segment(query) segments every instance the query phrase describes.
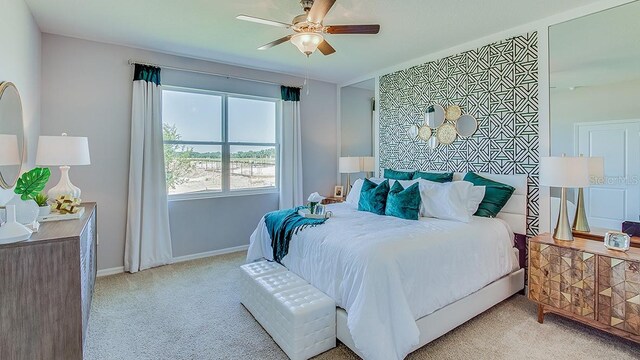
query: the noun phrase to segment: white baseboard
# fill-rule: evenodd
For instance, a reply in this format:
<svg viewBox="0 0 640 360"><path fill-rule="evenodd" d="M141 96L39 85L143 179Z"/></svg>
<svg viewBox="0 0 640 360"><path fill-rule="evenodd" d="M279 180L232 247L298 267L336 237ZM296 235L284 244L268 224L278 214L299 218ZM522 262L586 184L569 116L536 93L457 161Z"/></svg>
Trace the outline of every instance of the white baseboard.
<svg viewBox="0 0 640 360"><path fill-rule="evenodd" d="M242 251L246 251L248 249L248 245L243 245L234 247L211 251L194 254L186 255L177 257L173 257L172 263L176 263L199 259L209 257L227 254L230 253ZM97 271L97 277L100 277L112 275L119 274L124 272L124 266L118 267L103 269Z"/></svg>
<svg viewBox="0 0 640 360"><path fill-rule="evenodd" d="M124 268L125 267L121 266L119 267L118 267L103 269L97 271L97 277L101 277L106 276L118 274L124 272Z"/></svg>
<svg viewBox="0 0 640 360"><path fill-rule="evenodd" d="M226 254L235 252L244 251L248 250L249 245L244 245L223 249L211 251L194 254L176 257L173 257L173 263L183 262L203 258Z"/></svg>

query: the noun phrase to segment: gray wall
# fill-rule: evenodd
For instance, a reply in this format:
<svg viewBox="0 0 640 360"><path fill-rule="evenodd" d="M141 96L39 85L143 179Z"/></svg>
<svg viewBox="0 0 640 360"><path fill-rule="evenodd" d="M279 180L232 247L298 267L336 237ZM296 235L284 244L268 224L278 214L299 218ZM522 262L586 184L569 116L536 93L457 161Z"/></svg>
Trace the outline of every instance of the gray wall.
<svg viewBox="0 0 640 360"><path fill-rule="evenodd" d="M372 99L375 95L375 91L352 86L342 87L340 91L341 152L340 156L373 156L372 131ZM351 174L351 182L355 181L356 178L365 176L362 172L357 174ZM346 185L346 175L342 175L342 183Z"/></svg>
<svg viewBox="0 0 640 360"><path fill-rule="evenodd" d="M41 55L41 35L39 29L32 16L28 7L23 0L2 0L0 7L0 13L2 17L0 24L0 81L9 81L15 84L21 96L25 129L26 155L22 171L26 171L33 167L40 125L40 91L41 79L40 75ZM13 197L13 191L0 189L0 204Z"/></svg>
<svg viewBox="0 0 640 360"><path fill-rule="evenodd" d="M132 67L127 64L128 59L132 59L212 72L273 81L289 85L299 85L304 80L291 76L124 47L48 34L42 34L43 114L42 135L58 134L62 132L89 137L92 164L71 169L72 181L83 190L83 201L97 201L99 205L99 237L98 268L103 269L123 266L129 162ZM278 206L277 194L169 202L169 208L174 256L183 256L248 244L249 236L262 215ZM302 119L304 192L327 191L334 186L337 167L336 119L337 109L337 85L310 80L310 95L302 94ZM249 88L258 94L272 94L276 87L182 72L165 70L163 74L163 84L186 85L228 91L242 92ZM55 168L52 172L52 184L58 180L59 171Z"/></svg>

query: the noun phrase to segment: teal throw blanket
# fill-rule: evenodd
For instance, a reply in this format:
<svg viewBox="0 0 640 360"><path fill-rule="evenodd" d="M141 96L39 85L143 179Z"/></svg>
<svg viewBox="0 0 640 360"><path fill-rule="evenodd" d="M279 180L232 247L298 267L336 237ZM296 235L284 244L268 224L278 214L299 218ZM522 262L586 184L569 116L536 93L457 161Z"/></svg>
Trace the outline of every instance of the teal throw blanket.
<svg viewBox="0 0 640 360"><path fill-rule="evenodd" d="M273 259L280 264L281 260L287 255L289 246L292 236L307 227L313 227L324 223L328 219L315 219L302 217L298 213L299 210L305 208L303 205L295 208L275 211L267 213L264 217L266 226L271 239L271 244L273 251Z"/></svg>

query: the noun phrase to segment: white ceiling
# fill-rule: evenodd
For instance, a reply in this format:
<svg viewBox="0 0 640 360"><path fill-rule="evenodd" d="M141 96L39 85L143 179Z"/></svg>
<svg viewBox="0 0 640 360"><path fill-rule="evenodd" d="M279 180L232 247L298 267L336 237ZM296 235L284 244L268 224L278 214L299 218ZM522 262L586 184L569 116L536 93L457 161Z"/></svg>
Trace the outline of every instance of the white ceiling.
<svg viewBox="0 0 640 360"><path fill-rule="evenodd" d="M571 87L579 87L610 84L631 81L640 80L640 8L640 1L634 2L552 26L549 31L549 40L550 78L551 86L560 90L565 90Z"/></svg>
<svg viewBox="0 0 640 360"><path fill-rule="evenodd" d="M288 34L289 30L236 20L235 16L242 13L287 22L302 12L298 0L93 0L26 0L43 32L124 45L298 75L304 75L308 70L310 77L337 83L342 83L394 65L573 8L582 6L598 0L410 0L338 0L325 19L325 24L358 24L379 23L382 27L379 35L328 35L327 39L338 52L325 58L316 52L308 61L292 44L284 44L266 51L257 51L257 47Z"/></svg>

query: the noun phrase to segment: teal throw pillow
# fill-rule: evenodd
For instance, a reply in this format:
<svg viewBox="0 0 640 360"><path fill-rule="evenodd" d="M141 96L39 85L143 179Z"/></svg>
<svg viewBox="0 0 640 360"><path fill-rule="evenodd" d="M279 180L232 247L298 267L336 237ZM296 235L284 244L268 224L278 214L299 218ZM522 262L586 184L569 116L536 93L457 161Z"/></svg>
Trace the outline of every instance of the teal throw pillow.
<svg viewBox="0 0 640 360"><path fill-rule="evenodd" d="M421 196L420 195L419 184L415 183L405 189L400 183L399 181L396 181L388 192L385 214L387 215L410 220L418 220L419 216Z"/></svg>
<svg viewBox="0 0 640 360"><path fill-rule="evenodd" d="M472 183L476 186L486 186L485 195L476 212L474 215L485 217L496 217L497 215L508 201L515 190L512 186L488 179L469 171L464 177L464 180Z"/></svg>
<svg viewBox="0 0 640 360"><path fill-rule="evenodd" d="M384 169L384 178L388 179L401 180L410 180L413 178L414 172L400 171L389 169Z"/></svg>
<svg viewBox="0 0 640 360"><path fill-rule="evenodd" d="M426 172L416 171L413 176L413 179L422 179L435 182L441 183L452 182L453 180L453 172L436 173L434 172Z"/></svg>
<svg viewBox="0 0 640 360"><path fill-rule="evenodd" d="M364 179L358 204L358 210L370 212L380 215L384 215L389 187L389 183L387 179L378 185L368 179Z"/></svg>

